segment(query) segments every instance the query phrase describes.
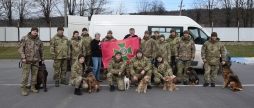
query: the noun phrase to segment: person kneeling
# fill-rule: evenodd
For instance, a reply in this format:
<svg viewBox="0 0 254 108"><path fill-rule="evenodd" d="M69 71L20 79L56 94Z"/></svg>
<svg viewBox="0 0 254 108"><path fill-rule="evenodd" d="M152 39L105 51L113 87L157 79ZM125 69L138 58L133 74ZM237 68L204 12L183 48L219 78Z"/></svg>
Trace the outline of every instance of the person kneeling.
<svg viewBox="0 0 254 108"><path fill-rule="evenodd" d="M155 77L154 78L154 82L158 84L161 88L162 84L162 82L161 80L165 79L164 78L164 77L173 75L172 69L171 68L167 61L164 61L162 56L160 55L158 55L154 64L154 68L152 69L154 69L154 73Z"/></svg>
<svg viewBox="0 0 254 108"><path fill-rule="evenodd" d="M116 81L118 86L118 90L123 91L124 89L124 73L126 64L122 57L122 56L121 52L117 52L115 55L110 61L107 68L108 71L107 76L108 83L110 87L110 91L113 92L115 88L114 89L113 81Z"/></svg>
<svg viewBox="0 0 254 108"><path fill-rule="evenodd" d="M86 89L88 88L88 84L86 82L85 78L81 77L83 76L83 68L82 64L83 64L85 60L85 56L81 54L78 56L78 60L76 61L75 62L72 66L71 71L70 84L73 86L75 86L75 90L74 94L78 95L82 95L81 91L80 93L80 88L84 88Z"/></svg>

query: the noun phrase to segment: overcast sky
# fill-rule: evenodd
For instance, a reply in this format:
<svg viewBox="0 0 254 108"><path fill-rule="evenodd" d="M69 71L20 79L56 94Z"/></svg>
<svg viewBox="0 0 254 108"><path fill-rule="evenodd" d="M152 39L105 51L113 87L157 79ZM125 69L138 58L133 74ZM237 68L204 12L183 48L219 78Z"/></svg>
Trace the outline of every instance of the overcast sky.
<svg viewBox="0 0 254 108"><path fill-rule="evenodd" d="M137 12L137 9L134 7L137 6L137 1L139 0L108 0L110 1L110 5L108 5L110 8L114 10L114 9L116 10L118 6L122 3L125 4L126 10L127 8L127 13L133 13ZM167 11L175 10L179 10L181 8L179 7L180 5L181 0L161 0L164 4L165 7ZM183 5L184 5L183 9L188 9L192 8L193 0L183 0ZM149 1L153 1L151 0L146 0Z"/></svg>

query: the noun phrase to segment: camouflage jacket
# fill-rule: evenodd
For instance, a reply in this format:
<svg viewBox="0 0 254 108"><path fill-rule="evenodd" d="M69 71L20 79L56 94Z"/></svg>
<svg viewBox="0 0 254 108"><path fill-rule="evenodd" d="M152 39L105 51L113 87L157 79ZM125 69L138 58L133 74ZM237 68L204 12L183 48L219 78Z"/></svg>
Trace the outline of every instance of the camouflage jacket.
<svg viewBox="0 0 254 108"><path fill-rule="evenodd" d="M50 45L50 53L52 57L52 58L59 59L63 59L70 58L69 49L69 42L67 37L63 35L64 36L60 36L56 34L51 40Z"/></svg>
<svg viewBox="0 0 254 108"><path fill-rule="evenodd" d="M210 40L206 42L205 42L203 46L202 45L201 55L202 59L206 59L209 65L219 65L220 61L220 54L222 58L222 61L226 61L226 53L224 47L224 45L218 40L214 41Z"/></svg>
<svg viewBox="0 0 254 108"><path fill-rule="evenodd" d="M171 60L171 56L170 45L165 41L161 42L161 40L158 44L158 48L156 52L158 52L156 53L162 55L163 59L167 61L170 60Z"/></svg>
<svg viewBox="0 0 254 108"><path fill-rule="evenodd" d="M169 72L169 75L173 75L172 70L169 64L167 63L169 62L165 62L161 61L163 62L157 63L157 68L154 64L153 67L154 71L153 69L154 75L162 77L162 75L163 77L165 72Z"/></svg>
<svg viewBox="0 0 254 108"><path fill-rule="evenodd" d="M145 70L146 73L147 71L151 70L152 66L151 61L147 58L143 56L143 57L140 58L140 59L136 57L132 58L129 65L130 74L133 76L137 75L135 74L140 74L142 70Z"/></svg>
<svg viewBox="0 0 254 108"><path fill-rule="evenodd" d="M154 40L151 38L150 37L146 38L144 37L141 41L140 49L141 49L145 57L150 58L155 58L156 56L156 52L155 54L157 47L156 49L156 44Z"/></svg>
<svg viewBox="0 0 254 108"><path fill-rule="evenodd" d="M72 80L80 76L83 77L83 67L81 63L80 63L77 59L73 65L72 65L71 69L71 73L70 80Z"/></svg>
<svg viewBox="0 0 254 108"><path fill-rule="evenodd" d="M118 40L113 37L113 36L110 38L109 39L106 35L105 38L102 39L102 42L108 42Z"/></svg>
<svg viewBox="0 0 254 108"><path fill-rule="evenodd" d="M175 54L175 48L177 43L180 39L181 38L177 35L174 37L170 35L166 40L170 45L171 53L172 56L176 55Z"/></svg>
<svg viewBox="0 0 254 108"><path fill-rule="evenodd" d="M120 72L122 72L122 76L124 74L126 65L126 62L122 59L119 61L118 62L114 56L110 61L107 68L107 71L115 75L119 73Z"/></svg>
<svg viewBox="0 0 254 108"><path fill-rule="evenodd" d="M157 45L160 41L159 35L158 37L153 36L150 38L154 39L154 40Z"/></svg>
<svg viewBox="0 0 254 108"><path fill-rule="evenodd" d="M184 61L188 61L195 58L195 53L196 49L195 48L195 44L193 40L192 40L190 36L186 39L184 37L183 35L176 45L175 52L175 56L178 57L179 57L179 59Z"/></svg>
<svg viewBox="0 0 254 108"><path fill-rule="evenodd" d="M43 62L45 58L44 57L44 52L43 52L44 50L42 41L38 38L40 37L38 36L34 39L31 37L30 32L26 35L28 36L23 36L20 43L18 51L20 53L20 57L21 59L25 59L29 62L30 61L39 61L40 58Z"/></svg>
<svg viewBox="0 0 254 108"><path fill-rule="evenodd" d="M90 44L92 40L92 39L89 35L89 34L84 35L86 34L81 34L81 39L83 40L86 51L86 55L91 55L91 48Z"/></svg>
<svg viewBox="0 0 254 108"><path fill-rule="evenodd" d="M78 37L78 39L74 38L73 36L70 41L70 56L71 58L76 60L80 54L83 54L85 56L86 55L86 51L85 48L84 43L81 39L81 37Z"/></svg>

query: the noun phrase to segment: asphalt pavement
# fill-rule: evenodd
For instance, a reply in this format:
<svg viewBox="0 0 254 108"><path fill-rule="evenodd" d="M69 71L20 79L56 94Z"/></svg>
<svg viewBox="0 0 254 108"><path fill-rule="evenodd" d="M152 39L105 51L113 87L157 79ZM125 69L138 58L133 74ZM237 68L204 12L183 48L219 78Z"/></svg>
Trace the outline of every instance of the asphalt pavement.
<svg viewBox="0 0 254 108"><path fill-rule="evenodd" d="M38 93L32 93L28 91L28 96L21 96L21 77L22 69L18 68L18 61L0 61L0 108L254 108L254 83L253 79L254 73L254 65L246 65L234 63L232 65L232 69L239 77L243 85L243 91L233 92L228 88L221 89L223 81L222 76L219 74L217 78L216 87L203 87L203 74L198 75L200 79L200 84L195 86L186 86L182 84L178 84L179 91L164 91L160 88L158 86L154 85L152 89L148 90L146 94L140 93L135 92L135 86L131 86L130 90L124 91L118 91L110 92L105 79L101 84L101 91L98 92L88 93L83 89L82 90L83 96L78 96L74 95L74 87L67 85L60 85L60 87L54 87L53 74L54 73L52 65L53 65L53 61L46 61L47 70L49 71L47 86L49 92L45 92L41 89ZM67 72L67 77L70 77L70 72Z"/></svg>

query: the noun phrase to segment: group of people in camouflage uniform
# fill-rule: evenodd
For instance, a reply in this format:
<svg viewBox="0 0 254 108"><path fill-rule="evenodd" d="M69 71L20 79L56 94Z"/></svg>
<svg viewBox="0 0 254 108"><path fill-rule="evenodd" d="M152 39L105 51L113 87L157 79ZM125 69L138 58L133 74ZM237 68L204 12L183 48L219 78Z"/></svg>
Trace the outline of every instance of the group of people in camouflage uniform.
<svg viewBox="0 0 254 108"><path fill-rule="evenodd" d="M131 60L129 64L126 64L122 57L122 53L118 52L113 56L108 65L106 75L111 92L115 89L113 82L116 81L120 91L124 90L124 76L128 76L133 84L137 85L140 80L145 76L153 77L154 82L160 86L162 85L164 77L176 74L178 81L175 83L181 83L183 77L183 84L188 85L188 78L186 71L195 57L195 44L190 35L188 30L185 30L182 37L178 36L175 30L171 29L169 38L165 39L165 36L158 31L154 31L154 35L150 36L150 31L145 31L143 39L140 42L140 49L136 51L136 55ZM90 67L91 51L91 43L92 39L87 32L86 28L83 27L81 37L78 31L73 31L73 36L69 41L66 36L62 35L64 31L63 27L57 27L57 34L51 39L50 46L50 52L51 56L54 61L53 67L54 69L54 76L55 86L59 88L59 81L61 78L61 84L68 85L66 80L67 62L68 59L72 61L71 76L69 80L70 84L76 88L74 94L81 95L80 88L88 88L84 74L85 67ZM26 96L27 94L26 87L30 69L32 75L30 91L35 93L39 92L35 88L38 70L38 63L40 59L44 64L43 44L39 38L38 33L38 28L33 27L27 36L22 37L19 48L20 57L23 63L22 72L22 95ZM215 83L220 62L220 55L222 59L222 64L225 64L225 52L223 44L220 43L216 32L211 33L211 39L206 42L205 43L202 48L201 54L204 64L205 71L204 78L205 82L203 85L204 87L208 86L211 78L211 86L215 88ZM97 36L101 36L97 32L96 37L100 46L100 42L117 41L112 35L113 31L109 30L106 37L101 40ZM124 39L136 37L134 27L129 29L130 34L126 35ZM148 89L152 88L150 83L147 87ZM101 81L98 77L97 81Z"/></svg>

